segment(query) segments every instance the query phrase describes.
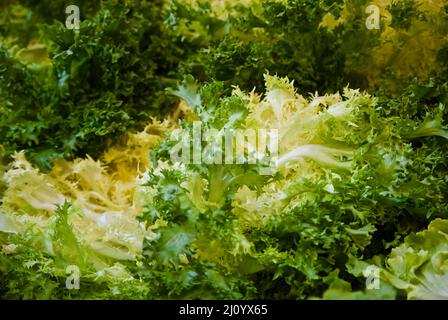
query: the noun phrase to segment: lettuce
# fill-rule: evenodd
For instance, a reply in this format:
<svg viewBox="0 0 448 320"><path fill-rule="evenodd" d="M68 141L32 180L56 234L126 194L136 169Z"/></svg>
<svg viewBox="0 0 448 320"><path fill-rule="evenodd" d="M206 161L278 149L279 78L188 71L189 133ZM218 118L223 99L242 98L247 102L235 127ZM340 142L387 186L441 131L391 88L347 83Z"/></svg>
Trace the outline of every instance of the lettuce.
<svg viewBox="0 0 448 320"><path fill-rule="evenodd" d="M98 159L57 160L49 173L42 173L26 160L24 153L17 153L14 161L3 175L7 185L1 207L3 295L7 297L36 298L175 298L179 299L212 298L239 299L246 298L356 298L362 299L395 298L397 283L406 288L401 279L387 282L381 292L356 291L363 283L361 262L388 251L411 232L421 230L434 218L447 216L446 146L443 119L444 109L429 110L424 117L387 115L386 105L376 97L360 90L345 88L341 93L301 96L290 79L266 74L265 80L266 93L246 92L235 86L230 96L223 82L213 82L201 87L190 76L172 93L184 99L172 117L163 123L155 121L140 133L130 135ZM255 162L236 163L208 162L210 154L225 156L224 144L209 144L224 139L225 133L243 130L277 130L278 154L270 153L273 149L260 150L249 138L240 156L254 156ZM199 120L204 129L214 133L201 142L202 162L174 161L171 152L194 131ZM82 280L91 292L67 292L63 285L65 267L75 264L81 268ZM41 296L29 292L40 286L50 290ZM266 157L271 157L270 174L266 174ZM176 124L181 113L186 117ZM391 255L390 265L396 265Z"/></svg>
<svg viewBox="0 0 448 320"><path fill-rule="evenodd" d="M427 229L407 237L402 245L392 250L386 261L385 278L393 285L397 288L405 291L408 299L419 299L444 300L448 299L448 220L436 219L430 223Z"/></svg>
<svg viewBox="0 0 448 320"><path fill-rule="evenodd" d="M42 170L50 171L54 160L90 156L97 160L104 151L116 143L129 132L141 131L153 116L161 117L176 109L176 100L164 93L164 88L177 84L176 67L190 49L181 47L174 36L164 25L165 0L149 1L120 1L112 0L94 4L88 1L76 2L81 11L81 30L77 33L65 27L65 1L48 1L41 2L31 1L12 1L1 14L0 40L0 130L1 142L8 157L18 151L25 150L28 159Z"/></svg>
<svg viewBox="0 0 448 320"><path fill-rule="evenodd" d="M437 56L447 45L446 36L447 21L444 1L367 1L363 0L351 1L277 1L227 1L218 6L215 2L199 0L177 0L170 3L170 17L168 25L174 32L187 39L202 46L197 54L190 55L187 60L181 62L180 67L186 73L190 73L202 81L213 79L225 82L230 85L237 85L246 90L263 88L262 74L267 70L295 79L298 87L307 92L332 92L349 84L355 88L370 89L381 88L388 92L399 93L416 75L422 81L427 81L437 69L437 63L445 61ZM365 26L367 15L365 11L370 4L380 8L380 30L368 30Z"/></svg>
<svg viewBox="0 0 448 320"><path fill-rule="evenodd" d="M373 1L380 7L382 15L380 31L365 29L365 8L372 2L366 0L348 1L340 0L330 4L325 1L294 0L284 1L219 1L189 0L125 1L109 0L98 3L77 1L83 17L79 35L65 28L65 1L15 0L3 5L0 17L0 63L5 67L0 70L0 112L0 133L7 155L12 155L15 151L26 150L28 158L42 169L50 170L55 159L91 156L96 159L128 131L141 130L152 116L164 117L176 107L176 98L165 94L165 87L174 87L184 74L191 74L203 84L211 80L225 81L228 94L231 85L237 85L246 90L263 89L263 74L268 71L295 79L296 85L306 92L333 92L347 85L364 89L382 88L387 94L398 93L416 73L422 82L431 83L433 74L444 64L443 53L446 47L446 14L442 2L408 1L403 2Z"/></svg>
<svg viewBox="0 0 448 320"><path fill-rule="evenodd" d="M131 276L125 265L117 262L112 262L108 265L104 265L101 269L94 265L96 256L85 243L79 240L75 234L73 226L69 221L70 215L69 211L70 205L66 203L57 208L55 217L49 225L39 231L30 231L16 234L8 237L7 244L3 245L0 256L0 293L3 299L132 299L143 299L150 290L140 280ZM66 283L67 271L70 266L76 266L80 273L81 290L67 290Z"/></svg>
<svg viewBox="0 0 448 320"><path fill-rule="evenodd" d="M279 152L275 174L268 176L262 174L263 164L233 164L178 162L170 162L170 150L183 140L182 133L176 132L162 142L153 152L154 168L149 170L146 184L150 196L143 212L143 220L159 226L154 231L158 236L145 241L144 250L149 253L145 263L152 269L163 270L168 277L174 277L179 272L186 272L208 263L225 278L232 282L234 278L245 279L255 287L255 291L242 291L254 298L304 298L321 295L328 287L321 281L338 269L343 282L352 279L350 261L354 259L363 260L385 251L411 231L423 228L433 217L447 217L446 198L447 184L443 168L447 165L443 137L447 129L440 125L441 135L429 130L421 130L424 119L388 116L377 98L359 90L346 88L342 94L312 95L310 99L298 94L292 82L285 78L265 75L266 94L246 93L235 87L231 96L225 96L222 84L215 82L199 88L190 77L174 93L189 102L197 117L191 122L183 121L184 135L192 135L195 120L200 120L203 128L213 129L218 140L224 137L226 129L278 129ZM173 296L179 298L189 297L189 292L203 286L197 282L196 287L189 285ZM389 286L387 290L371 297L393 298L396 292ZM257 147L249 144L244 148L247 156ZM369 298L368 294L353 293L352 297ZM167 243L175 245L176 251L168 250ZM437 118L438 110L427 116ZM205 151L210 140L201 144ZM360 286L363 279L357 279L354 284ZM172 284L161 282L168 288ZM414 145L416 138L420 144Z"/></svg>
<svg viewBox="0 0 448 320"><path fill-rule="evenodd" d="M448 138L446 107L448 103L446 11L444 1L349 1L273 0L222 1L184 0L78 2L83 16L79 34L64 27L64 1L13 0L0 6L0 297L11 299L398 299L446 298L446 249ZM380 31L365 28L365 6L376 3L381 11ZM365 272L371 265L381 268L381 290L365 289ZM65 285L67 270L78 266L81 276L81 290L68 290ZM228 144L228 134L241 144ZM204 135L195 139L199 127Z"/></svg>
<svg viewBox="0 0 448 320"><path fill-rule="evenodd" d="M149 150L172 124L168 120L163 123L156 121L152 122L140 133L130 134L118 144L108 150L99 162L88 158L71 161L61 160L56 162L51 172L44 174L27 161L23 152L17 153L14 157L14 161L7 167L3 178L7 185L0 208L0 240L3 250L0 256L2 277L1 288L3 297L32 299L39 298L131 298L142 297L148 293L148 289L142 282L131 275L126 263L133 261L142 255L144 237L150 237L154 234L142 223L137 220L141 207L141 202L144 197L139 189L139 175L150 166L149 159ZM81 282L90 289L75 293L65 289L66 267L76 265L81 271Z"/></svg>

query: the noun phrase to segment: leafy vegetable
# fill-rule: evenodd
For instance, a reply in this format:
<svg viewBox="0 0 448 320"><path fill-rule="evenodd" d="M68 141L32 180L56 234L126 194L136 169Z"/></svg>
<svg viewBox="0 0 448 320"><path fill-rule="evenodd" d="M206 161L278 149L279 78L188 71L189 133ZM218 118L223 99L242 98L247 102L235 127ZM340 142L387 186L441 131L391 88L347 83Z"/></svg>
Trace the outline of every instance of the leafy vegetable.
<svg viewBox="0 0 448 320"><path fill-rule="evenodd" d="M54 159L89 155L95 158L128 130L142 129L151 116L166 116L176 103L164 90L175 85L184 74L191 74L202 83L212 80L225 81L225 89L235 84L246 90L263 87L263 74L268 71L294 79L303 92L332 92L348 85L362 89L383 88L396 94L414 73L416 65L421 66L417 73L422 80L428 80L440 51L446 47L446 13L441 2L379 2L384 17L381 31L365 29L365 7L371 2L363 0L330 2L301 0L221 2L176 0L138 1L103 0L100 5L78 0L82 21L79 34L65 27L65 1L50 1L16 0L5 6L1 14L0 77L1 111L0 132L7 155L25 149L29 158L42 169L50 170Z"/></svg>
<svg viewBox="0 0 448 320"><path fill-rule="evenodd" d="M149 164L148 159L149 148L156 143L169 123L163 123L155 122L147 126L143 132L131 135L105 153L101 162L88 158L71 162L59 160L49 174L42 174L26 160L23 153L15 154L15 160L4 174L7 187L0 209L0 231L9 236L2 238L3 247L1 273L8 282L1 283L2 296L12 298L67 298L71 296L65 287L66 267L72 265L79 267L82 277L81 282L89 288L73 296L73 298L94 298L117 297L128 298L143 297L149 290L137 279L133 278L123 263L142 255L143 238L152 234L144 225L135 219L139 212L141 195L137 192L139 170L145 170Z"/></svg>
<svg viewBox="0 0 448 320"><path fill-rule="evenodd" d="M75 1L81 12L80 30L69 30L65 25L65 1L13 0L0 4L0 297L6 299L447 299L448 159L448 80L447 6L444 1L290 0L177 0ZM380 13L379 29L367 29L368 5L377 5ZM79 291L67 285L72 271L79 275ZM378 290L368 287L369 271L377 272Z"/></svg>
<svg viewBox="0 0 448 320"><path fill-rule="evenodd" d="M49 24L41 23L40 28L40 37L29 36L48 51L48 58L38 63L30 63L25 61L15 47L9 46L0 39L0 93L2 97L0 101L0 135L7 154L11 155L17 150L27 150L28 157L42 169L51 170L52 160L63 158L72 158L77 155L83 157L88 154L96 158L109 146L132 129L142 129L151 116L165 114L175 102L163 94L165 88L176 83L174 76L175 68L189 48L181 48L163 24L163 1L120 1L110 0L103 3L97 13L89 19L83 19L79 33L68 29L59 21ZM54 1L51 6L57 8L65 8L65 1ZM45 7L46 2L32 7L39 12ZM91 12L85 7L81 7L81 11Z"/></svg>
<svg viewBox="0 0 448 320"><path fill-rule="evenodd" d="M442 299L446 300L448 297L448 273L447 264L448 224L448 220L437 219L430 223L427 230L422 231L414 235L409 235L405 240L403 244L398 247L393 249L390 255L386 260L387 268L386 278L396 287L406 291L408 299Z"/></svg>
<svg viewBox="0 0 448 320"><path fill-rule="evenodd" d="M410 231L422 228L429 219L438 216L447 217L445 168L447 164L444 156L446 143L437 148L423 144L416 148L411 141L421 134L409 134L410 127L416 132L425 132L428 143L440 138L436 132L419 130L421 121L386 116L373 96L346 88L343 93L305 98L297 93L288 79L266 76L266 92L263 96L234 89L233 96L223 96L216 100L216 92L222 85L212 84L201 89L188 85L177 91L185 97L196 97L195 107L198 117L208 129L215 128L223 136L223 128L277 128L279 139L278 173L270 177L262 176L257 165L204 164L169 164L159 159L168 159L167 150L175 144L168 138L156 151L157 167L150 171L148 182L151 197L143 218L150 223L163 220L165 226L156 230L161 235L145 245L151 250L176 229L176 235L187 234L178 254L186 255L188 261L213 261L233 271L232 274L253 281L257 298L303 298L321 293L325 286L321 279L328 276L336 269L340 270L342 279L350 279L347 263L352 258L363 259L386 251L390 243L395 243ZM181 136L173 134L171 140L181 142ZM182 263L174 258L173 267ZM186 123L187 133L192 124Z"/></svg>

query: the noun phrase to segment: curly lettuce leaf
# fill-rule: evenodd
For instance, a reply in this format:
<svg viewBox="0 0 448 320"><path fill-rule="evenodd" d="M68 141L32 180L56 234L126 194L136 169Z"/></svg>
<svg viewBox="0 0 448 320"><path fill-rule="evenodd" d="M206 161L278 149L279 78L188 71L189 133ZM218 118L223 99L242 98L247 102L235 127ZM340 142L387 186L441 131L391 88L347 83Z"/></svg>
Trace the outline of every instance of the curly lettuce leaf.
<svg viewBox="0 0 448 320"><path fill-rule="evenodd" d="M393 249L386 261L386 268L385 277L393 285L397 288L405 291L408 299L415 299L444 300L448 299L448 220L436 219L430 223L427 229L417 233L407 236L403 244L398 247Z"/></svg>
<svg viewBox="0 0 448 320"><path fill-rule="evenodd" d="M353 257L362 260L384 252L411 232L423 228L433 217L447 217L446 198L447 184L443 168L446 168L446 143L443 136L435 135L429 130L419 130L424 120L416 115L405 119L387 113L386 107L374 96L361 91L345 88L342 93L303 96L289 79L265 75L266 93L245 92L236 87L229 96L222 82L211 83L203 87L183 84L182 95L197 116L183 121L184 134L192 134L195 121L200 120L203 130L213 129L217 138L226 130L249 129L277 129L279 139L278 172L264 177L256 164L222 164L170 162L170 149L182 140L181 130L169 136L153 151L154 168L149 169L146 188L149 199L142 218L150 224L159 226L153 230L157 236L144 245L150 254L146 263L153 267L152 258L166 251L166 233L178 246L177 257L171 254L171 260L160 260L162 264L169 265L175 270L188 262L195 266L212 262L223 276L230 270L237 277L242 277L255 287L254 298L304 298L321 295L329 288L323 279L339 268L341 281L353 281L348 262ZM354 282L354 291L335 288L325 296L330 298L339 293L343 296L361 299L395 297L395 291L390 286L380 293L356 292L361 280L357 278ZM171 231L172 227L184 236L177 240ZM244 149L247 156L256 146L250 146ZM409 136L417 130L419 136Z"/></svg>

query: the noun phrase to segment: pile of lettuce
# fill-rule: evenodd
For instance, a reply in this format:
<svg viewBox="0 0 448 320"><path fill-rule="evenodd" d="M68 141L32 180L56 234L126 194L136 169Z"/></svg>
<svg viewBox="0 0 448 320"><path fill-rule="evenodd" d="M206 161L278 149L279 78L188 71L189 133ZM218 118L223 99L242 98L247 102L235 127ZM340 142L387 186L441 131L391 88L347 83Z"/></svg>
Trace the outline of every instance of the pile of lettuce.
<svg viewBox="0 0 448 320"><path fill-rule="evenodd" d="M0 298L5 299L448 299L448 76L448 7L444 1L376 1L381 10L381 30L370 30L365 27L367 1L250 0L240 1L171 0L143 1L132 0L78 1L83 17L79 33L65 27L64 1L15 0L0 6ZM277 130L278 154L257 148L258 140L247 139L242 155L249 161L225 163L226 135L241 130ZM183 143L200 145L200 161L186 161L172 156ZM65 284L71 267L79 269L80 289L70 289ZM372 290L366 281L374 268L380 285ZM205 133L200 141L191 141L197 122Z"/></svg>
<svg viewBox="0 0 448 320"><path fill-rule="evenodd" d="M369 89L386 88L387 94L396 93L416 75L425 85L429 83L430 70L438 70L437 57L448 42L446 36L448 29L444 1L377 1L381 11L381 30L370 30L365 27L365 9L372 1L250 0L233 1L201 0L133 0L73 1L80 8L81 22L79 33L66 28L65 1L12 0L1 5L0 18L0 127L1 143L8 157L18 150L25 150L29 159L43 170L51 170L53 160L89 156L96 158L128 131L141 131L152 116L163 117L175 109L178 101L165 92L166 87L175 87L185 74L192 74L199 82L224 81L229 89L234 84L245 90L263 87L263 75L266 71L291 78L303 92L335 92L349 84L352 88Z"/></svg>
<svg viewBox="0 0 448 320"><path fill-rule="evenodd" d="M88 4L95 1L78 2L82 19L79 32L65 28L65 1L16 1L0 14L0 77L0 130L1 142L8 156L19 150L25 150L29 158L43 170L51 169L53 160L88 155L98 158L106 148L114 143L129 130L142 130L152 116L161 116L174 108L175 101L164 93L165 87L176 85L175 68L191 48L181 45L163 23L163 0L139 1L105 1L97 11ZM56 17L44 17L46 12L58 13ZM23 44L25 36L30 39ZM84 16L93 11L90 17Z"/></svg>
<svg viewBox="0 0 448 320"><path fill-rule="evenodd" d="M175 130L158 143L152 154L153 164L149 163L125 185L120 166L105 155L101 163L89 158L72 162L58 162L49 174L39 173L19 152L4 175L7 185L1 208L1 231L10 234L3 249L4 297L42 297L199 298L305 298L322 295L330 286L344 284L344 290L363 288L364 278L357 273L358 265L399 244L409 233L423 229L433 218L447 218L447 146L448 130L442 125L443 105L419 120L386 115L385 107L373 95L347 88L341 93L304 98L288 79L265 75L266 90L263 95L234 88L232 95L219 94L226 89L217 81L199 89L187 79L176 93L195 103L182 124L183 131ZM264 175L260 164L222 164L204 157L202 164L170 162L170 151L193 126L193 120L200 120L203 127L220 132L213 139L223 139L224 130L278 128L279 148L275 175ZM60 281L68 264L81 267L81 283L88 282L89 289L71 293ZM413 271L396 267L397 248L387 260L392 273L390 282L400 288L412 288L399 277L412 280ZM443 267L443 242L435 253ZM428 277L439 270L428 267ZM254 146L246 145L248 156Z"/></svg>

